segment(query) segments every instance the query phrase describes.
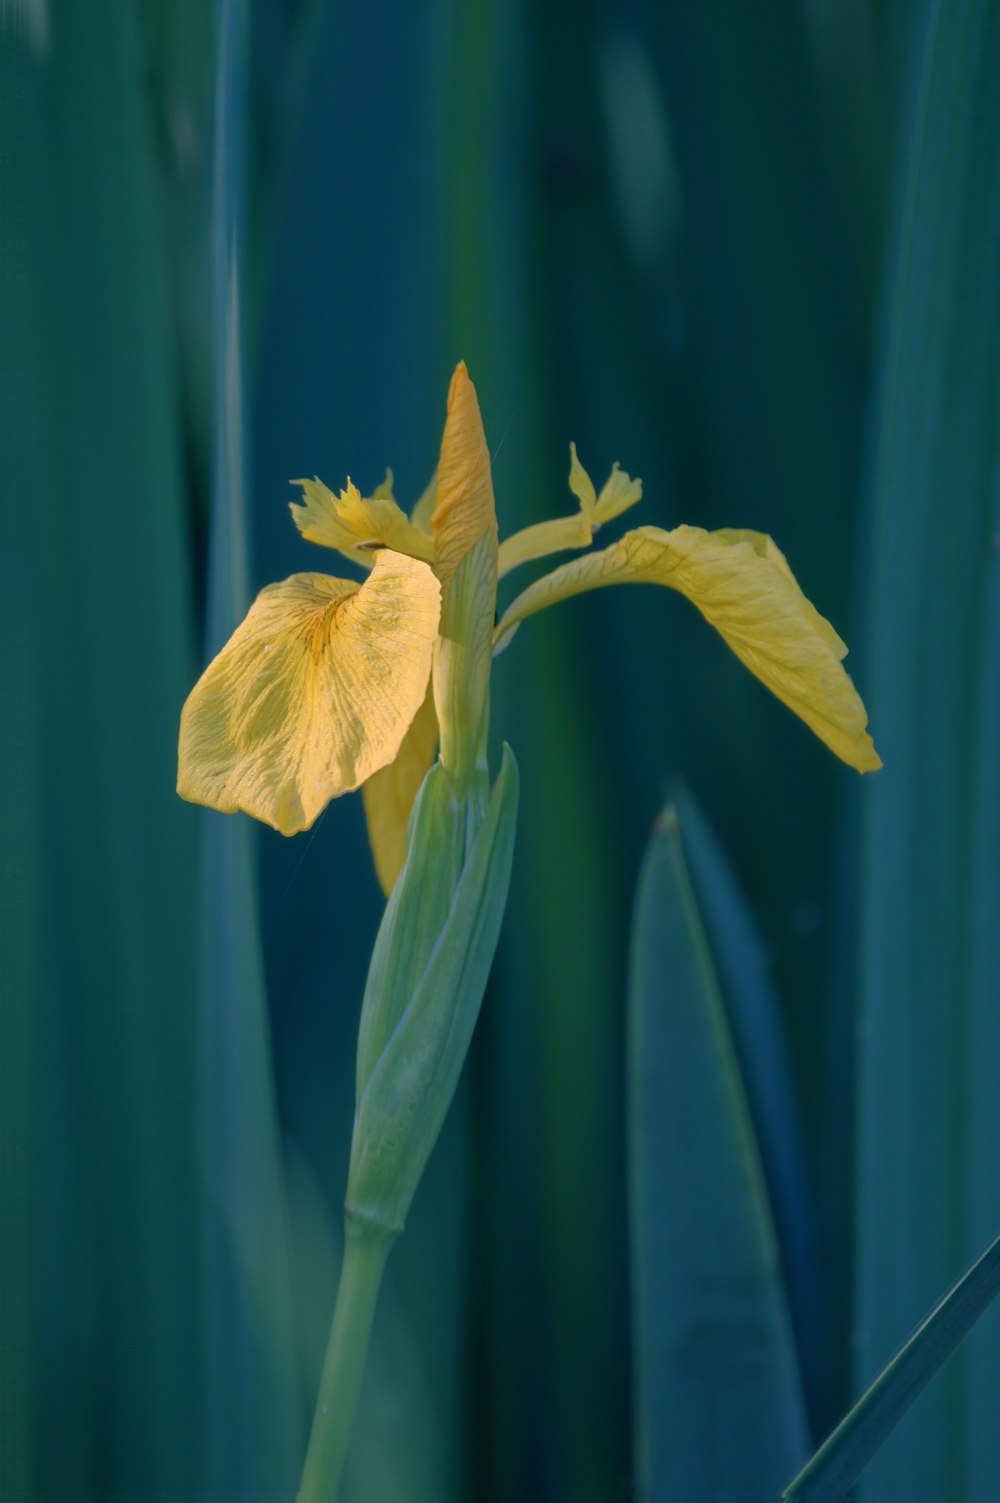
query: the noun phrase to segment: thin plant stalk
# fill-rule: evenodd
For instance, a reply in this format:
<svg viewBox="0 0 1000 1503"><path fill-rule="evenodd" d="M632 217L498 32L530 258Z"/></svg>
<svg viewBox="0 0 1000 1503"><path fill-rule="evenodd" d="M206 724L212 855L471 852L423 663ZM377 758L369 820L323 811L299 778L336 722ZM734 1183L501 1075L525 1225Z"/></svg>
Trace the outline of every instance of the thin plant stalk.
<svg viewBox="0 0 1000 1503"><path fill-rule="evenodd" d="M313 1423L297 1503L336 1503L364 1369L377 1300L386 1261L397 1234L349 1215L347 1219L344 1257Z"/></svg>

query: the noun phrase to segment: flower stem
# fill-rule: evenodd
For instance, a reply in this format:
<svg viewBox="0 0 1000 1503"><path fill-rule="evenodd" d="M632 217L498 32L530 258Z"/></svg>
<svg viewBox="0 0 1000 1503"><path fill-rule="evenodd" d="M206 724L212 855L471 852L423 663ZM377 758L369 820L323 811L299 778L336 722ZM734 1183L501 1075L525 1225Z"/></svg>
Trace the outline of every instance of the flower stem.
<svg viewBox="0 0 1000 1503"><path fill-rule="evenodd" d="M397 1233L347 1216L344 1257L313 1423L297 1503L336 1503L366 1358L378 1294L385 1263Z"/></svg>

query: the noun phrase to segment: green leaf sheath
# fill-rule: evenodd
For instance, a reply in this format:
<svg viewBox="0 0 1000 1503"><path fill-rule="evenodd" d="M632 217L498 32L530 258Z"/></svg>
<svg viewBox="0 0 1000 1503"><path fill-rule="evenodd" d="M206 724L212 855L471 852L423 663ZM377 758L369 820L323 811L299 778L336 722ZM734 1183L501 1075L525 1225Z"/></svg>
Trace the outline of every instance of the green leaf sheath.
<svg viewBox="0 0 1000 1503"><path fill-rule="evenodd" d="M439 866L442 842L419 839L434 803L451 800L449 777L439 763L426 777L405 866L386 914L387 955L377 940L376 955L384 967L381 988L367 991L362 1029L367 1070L357 1104L346 1205L348 1214L398 1232L402 1229L409 1204L451 1102L477 1020L504 913L513 854L518 788L516 763L507 747L484 820L473 840L441 926L414 939L405 914L411 903L423 908L425 890L443 881ZM396 957L395 946L402 943L428 959L408 993L395 992L394 976L413 962ZM450 802L450 819L464 832L468 813L463 803ZM382 1036L386 1040L376 1058L371 1043ZM453 837L441 837L447 854Z"/></svg>
<svg viewBox="0 0 1000 1503"><path fill-rule="evenodd" d="M516 828L518 786L516 762L506 746L502 766L484 815L461 858L474 821L469 805L478 795L455 796L453 782L440 762L426 776L411 817L406 862L389 901L376 944L364 1001L358 1053L358 1092L346 1201L345 1256L300 1492L303 1503L331 1503L337 1496L362 1377L383 1269L451 1105L480 1009L506 905Z"/></svg>

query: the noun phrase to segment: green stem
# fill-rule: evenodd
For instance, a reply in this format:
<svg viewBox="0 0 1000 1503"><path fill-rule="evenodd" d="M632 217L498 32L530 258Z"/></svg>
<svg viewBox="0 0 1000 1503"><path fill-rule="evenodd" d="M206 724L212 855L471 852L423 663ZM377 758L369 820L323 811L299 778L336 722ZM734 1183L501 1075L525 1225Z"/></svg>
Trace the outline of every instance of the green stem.
<svg viewBox="0 0 1000 1503"><path fill-rule="evenodd" d="M297 1503L336 1503L368 1348L375 1308L384 1267L396 1233L347 1215L345 1249L336 1302L302 1479Z"/></svg>

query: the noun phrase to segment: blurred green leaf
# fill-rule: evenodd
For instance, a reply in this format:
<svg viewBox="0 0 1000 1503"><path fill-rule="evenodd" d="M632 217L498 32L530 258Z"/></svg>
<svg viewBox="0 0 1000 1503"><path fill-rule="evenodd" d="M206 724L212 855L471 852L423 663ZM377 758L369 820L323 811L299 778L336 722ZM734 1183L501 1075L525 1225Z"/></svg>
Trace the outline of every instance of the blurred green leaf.
<svg viewBox="0 0 1000 1503"><path fill-rule="evenodd" d="M804 1401L768 1201L750 1117L709 951L693 897L676 813L669 807L661 818L643 866L634 920L629 1001L629 1167L631 1198L636 1491L640 1499L765 1503L807 1447Z"/></svg>
<svg viewBox="0 0 1000 1503"><path fill-rule="evenodd" d="M774 1222L806 1392L813 1415L824 1384L824 1361L818 1329L815 1227L800 1108L781 1014L765 950L752 913L700 808L687 790L680 787L673 796L692 888L718 978L721 996L758 1146Z"/></svg>
<svg viewBox="0 0 1000 1503"><path fill-rule="evenodd" d="M202 1287L205 1353L202 1414L204 1456L202 1486L218 1490L291 1487L298 1473L304 1441L299 1403L288 1223L261 955L256 878L256 831L248 819L201 812L199 935L199 1096L197 1122L210 1213L201 1219ZM207 658L219 650L249 606L247 497L245 474L244 393L247 382L244 349L248 7L246 0L222 0L218 14L212 184L211 288L212 414L212 494L207 606Z"/></svg>
<svg viewBox="0 0 1000 1503"><path fill-rule="evenodd" d="M198 1284L191 1234L202 1209L191 1086L195 1071L195 824L173 795L176 718L193 660L187 524L154 162L143 88L143 59L134 9L118 3L97 24L85 6L30 6L5 14L2 43L12 212L4 215L4 242L16 275L4 282L4 399L0 407L7 501L18 510L20 602L37 680L26 718L37 736L34 775L45 802L25 812L44 887L37 891L34 1023L37 1111L30 1172L35 1209L31 1285L24 1293L34 1316L35 1486L40 1494L70 1497L157 1488L188 1496L199 1480L197 1437L200 1423Z"/></svg>
<svg viewBox="0 0 1000 1503"><path fill-rule="evenodd" d="M845 1498L854 1482L912 1403L948 1359L1000 1291L1000 1241L999 1237L938 1303L781 1496L790 1503L834 1503ZM952 1492L949 1496L967 1498L970 1494Z"/></svg>
<svg viewBox="0 0 1000 1503"><path fill-rule="evenodd" d="M997 406L1000 383L1000 176L995 168L1000 119L995 60L1000 53L1000 6L993 0L931 1L914 65L896 189L894 247L886 293L867 538L869 705L886 769L866 790L862 885L857 1376L867 1382L875 1356L898 1345L913 1318L993 1231L1000 1213L994 1150L1000 1134L1000 1019L997 1008L1000 815L996 773L1000 762L1000 603ZM994 1312L865 1475L862 1496L986 1499L995 1493L995 1418L1000 1401L1000 1327Z"/></svg>

